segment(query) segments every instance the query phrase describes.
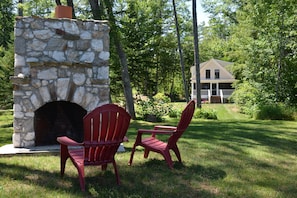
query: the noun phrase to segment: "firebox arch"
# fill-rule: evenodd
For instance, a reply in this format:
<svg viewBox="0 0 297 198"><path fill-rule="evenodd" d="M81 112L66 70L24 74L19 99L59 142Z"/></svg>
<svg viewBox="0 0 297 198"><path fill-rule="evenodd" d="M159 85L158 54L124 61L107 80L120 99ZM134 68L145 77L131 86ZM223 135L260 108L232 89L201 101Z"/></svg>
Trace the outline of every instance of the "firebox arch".
<svg viewBox="0 0 297 198"><path fill-rule="evenodd" d="M35 146L52 145L57 144L56 139L57 137L65 135L79 142L83 141L83 117L88 113L85 109L78 104L66 101L54 101L45 104L39 108L35 112L34 120L35 142Z"/></svg>

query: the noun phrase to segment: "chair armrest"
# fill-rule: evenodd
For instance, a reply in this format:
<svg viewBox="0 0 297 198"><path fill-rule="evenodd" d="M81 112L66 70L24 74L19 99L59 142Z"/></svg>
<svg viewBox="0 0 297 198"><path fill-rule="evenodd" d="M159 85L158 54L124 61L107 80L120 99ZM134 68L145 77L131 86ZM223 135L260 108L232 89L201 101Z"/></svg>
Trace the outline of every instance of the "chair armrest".
<svg viewBox="0 0 297 198"><path fill-rule="evenodd" d="M59 143L64 145L71 146L82 146L83 144L84 143L79 143L71 139L66 136L61 136L63 137L58 137L57 140Z"/></svg>
<svg viewBox="0 0 297 198"><path fill-rule="evenodd" d="M154 130L161 130L159 129L163 130L167 130L174 131L178 128L177 127L173 126L164 126L160 125L162 126L158 125L156 126L154 126Z"/></svg>
<svg viewBox="0 0 297 198"><path fill-rule="evenodd" d="M144 129L140 129L139 128L138 133L143 134L166 134L170 135L176 131L162 130L156 130Z"/></svg>

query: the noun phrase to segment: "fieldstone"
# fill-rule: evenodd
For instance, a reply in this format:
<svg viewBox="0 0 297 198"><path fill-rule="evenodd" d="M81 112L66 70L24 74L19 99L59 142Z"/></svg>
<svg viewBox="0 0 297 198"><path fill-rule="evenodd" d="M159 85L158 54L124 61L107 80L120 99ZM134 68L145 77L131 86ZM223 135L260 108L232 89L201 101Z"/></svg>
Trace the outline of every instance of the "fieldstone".
<svg viewBox="0 0 297 198"><path fill-rule="evenodd" d="M86 79L85 75L81 73L75 73L73 76L73 81L76 85L80 86L83 85Z"/></svg>
<svg viewBox="0 0 297 198"><path fill-rule="evenodd" d="M78 103L76 104L81 104L83 100L85 93L85 88L83 87L78 87L75 92L73 98L73 102Z"/></svg>
<svg viewBox="0 0 297 198"><path fill-rule="evenodd" d="M53 58L58 62L62 62L66 61L66 58L64 52L56 51L54 51L52 57Z"/></svg>
<svg viewBox="0 0 297 198"><path fill-rule="evenodd" d="M15 50L14 48L16 54L23 55L25 55L26 51L26 48L22 47L27 45L24 44L26 44L26 40L24 38L18 37L17 37L14 42L15 48Z"/></svg>
<svg viewBox="0 0 297 198"><path fill-rule="evenodd" d="M37 31L33 31L34 36L38 39L44 40L47 39L51 38L54 34L52 34L54 33L48 30L39 30Z"/></svg>
<svg viewBox="0 0 297 198"><path fill-rule="evenodd" d="M58 20L56 21L45 21L45 27L47 27L51 29L61 29L62 27L62 22Z"/></svg>
<svg viewBox="0 0 297 198"><path fill-rule="evenodd" d="M14 132L12 138L14 147L18 148L16 147L21 147L21 143L20 145L21 140L20 133L18 133Z"/></svg>
<svg viewBox="0 0 297 198"><path fill-rule="evenodd" d="M90 39L92 38L90 31L84 31L80 34L80 38L83 40Z"/></svg>
<svg viewBox="0 0 297 198"><path fill-rule="evenodd" d="M103 50L103 42L100 38L100 40L96 39L93 39L91 43L91 45L92 49L98 52Z"/></svg>
<svg viewBox="0 0 297 198"><path fill-rule="evenodd" d="M43 79L49 80L50 79L57 79L57 69L55 68L52 68L44 70L40 71L37 75L37 78L42 80Z"/></svg>
<svg viewBox="0 0 297 198"><path fill-rule="evenodd" d="M106 79L109 75L109 67L105 66L107 67L99 67L98 69L97 78L100 79Z"/></svg>
<svg viewBox="0 0 297 198"><path fill-rule="evenodd" d="M18 112L14 112L14 115L13 113L14 118L20 118L20 119L24 117L24 113L20 111L16 111Z"/></svg>
<svg viewBox="0 0 297 198"><path fill-rule="evenodd" d="M40 87L39 89L40 95L42 98L44 102L49 102L51 99L50 93L48 87Z"/></svg>
<svg viewBox="0 0 297 198"><path fill-rule="evenodd" d="M31 101L35 108L36 109L40 107L41 105L41 101L39 100L38 99L36 95L34 93L30 98Z"/></svg>
<svg viewBox="0 0 297 198"><path fill-rule="evenodd" d="M105 61L109 60L110 54L110 53L106 51L102 51L101 53L100 51L99 58Z"/></svg>
<svg viewBox="0 0 297 198"><path fill-rule="evenodd" d="M43 42L37 39L33 39L33 41L29 42L28 41L27 48L28 50L33 51L33 50L38 51L43 51L47 45L47 43L45 42Z"/></svg>
<svg viewBox="0 0 297 198"><path fill-rule="evenodd" d="M63 79L58 79L57 82L57 95L58 99L65 100L67 98L68 90L70 79L68 78L61 78Z"/></svg>
<svg viewBox="0 0 297 198"><path fill-rule="evenodd" d="M23 38L26 39L33 39L34 37L33 32L31 30L27 29L25 29L23 33Z"/></svg>
<svg viewBox="0 0 297 198"><path fill-rule="evenodd" d="M15 57L15 64L14 62L15 66L25 66L26 64L24 56L23 56L16 54Z"/></svg>
<svg viewBox="0 0 297 198"><path fill-rule="evenodd" d="M87 52L83 53L83 54L80 59L80 62L91 63L92 63L95 57L95 56L94 52Z"/></svg>
<svg viewBox="0 0 297 198"><path fill-rule="evenodd" d="M67 33L72 33L70 34L78 35L80 32L78 27L76 23L71 21L64 21L63 24L64 29L67 30Z"/></svg>

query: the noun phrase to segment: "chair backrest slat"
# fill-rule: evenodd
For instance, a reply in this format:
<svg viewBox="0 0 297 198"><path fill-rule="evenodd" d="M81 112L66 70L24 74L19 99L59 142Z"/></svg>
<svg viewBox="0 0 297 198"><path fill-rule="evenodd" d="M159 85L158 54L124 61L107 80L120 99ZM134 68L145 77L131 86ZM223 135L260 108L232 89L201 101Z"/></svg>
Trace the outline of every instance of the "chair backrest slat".
<svg viewBox="0 0 297 198"><path fill-rule="evenodd" d="M116 105L112 104L109 104L98 107L84 117L84 130L85 156L85 160L88 163L100 163L100 161L108 161L112 160L114 156L128 129L131 117L124 109Z"/></svg>
<svg viewBox="0 0 297 198"><path fill-rule="evenodd" d="M169 146L171 144L175 144L182 135L184 132L188 127L192 119L195 109L195 101L193 100L191 100L187 105L183 111L181 115L180 120L177 126L176 131L169 139L168 142Z"/></svg>

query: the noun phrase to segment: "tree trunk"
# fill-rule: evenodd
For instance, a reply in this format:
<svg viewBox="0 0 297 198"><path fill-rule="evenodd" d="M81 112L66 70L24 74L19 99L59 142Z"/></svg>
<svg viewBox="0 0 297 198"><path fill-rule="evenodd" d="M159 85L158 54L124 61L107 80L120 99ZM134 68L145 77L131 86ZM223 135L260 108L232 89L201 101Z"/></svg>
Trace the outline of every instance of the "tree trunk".
<svg viewBox="0 0 297 198"><path fill-rule="evenodd" d="M180 58L180 63L182 75L183 82L184 86L185 98L187 102L189 102L189 98L188 87L186 82L185 73L185 68L183 56L181 44L180 39L179 26L178 22L176 9L175 0L172 0L174 10L175 22L176 29L178 42L178 46Z"/></svg>
<svg viewBox="0 0 297 198"><path fill-rule="evenodd" d="M109 20L111 27L111 34L113 37L114 42L120 61L122 69L122 77L124 92L126 100L126 107L132 118L132 119L136 119L135 111L134 107L134 103L130 81L130 76L129 76L127 60L126 55L121 43L120 38L120 37L114 16L112 10L112 6L109 0L105 0L104 2L107 8L107 11L109 16Z"/></svg>
<svg viewBox="0 0 297 198"><path fill-rule="evenodd" d="M20 7L18 7L18 16L23 16L23 9ZM18 3L21 4L23 3L23 0L19 0Z"/></svg>
<svg viewBox="0 0 297 198"><path fill-rule="evenodd" d="M281 101L281 95L283 95L283 93L281 93L281 85L283 84L282 82L282 78L281 76L283 64L283 60L285 56L284 50L285 48L284 39L285 37L283 32L284 30L284 18L283 11L284 9L282 5L281 8L281 9L278 20L279 20L280 25L279 36L279 54L277 71L277 75L276 90L276 99L278 102Z"/></svg>
<svg viewBox="0 0 297 198"><path fill-rule="evenodd" d="M72 19L76 19L75 11L74 7L73 0L67 0L67 6L73 7L72 8Z"/></svg>
<svg viewBox="0 0 297 198"><path fill-rule="evenodd" d="M103 8L102 4L100 7L98 0L89 0L89 3L91 7L92 12L94 19L100 20L101 19L102 19L103 12Z"/></svg>
<svg viewBox="0 0 297 198"><path fill-rule="evenodd" d="M55 0L56 4L57 5L61 5L61 1L59 0Z"/></svg>
<svg viewBox="0 0 297 198"><path fill-rule="evenodd" d="M199 52L199 44L198 35L198 31L197 22L198 24L197 18L196 1L197 0L192 0L192 6L193 22L193 26L194 44L194 54L196 73L196 104L198 108L201 108L201 92L200 75L200 69Z"/></svg>

